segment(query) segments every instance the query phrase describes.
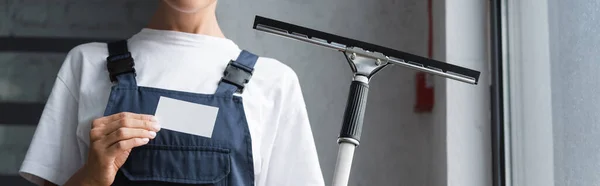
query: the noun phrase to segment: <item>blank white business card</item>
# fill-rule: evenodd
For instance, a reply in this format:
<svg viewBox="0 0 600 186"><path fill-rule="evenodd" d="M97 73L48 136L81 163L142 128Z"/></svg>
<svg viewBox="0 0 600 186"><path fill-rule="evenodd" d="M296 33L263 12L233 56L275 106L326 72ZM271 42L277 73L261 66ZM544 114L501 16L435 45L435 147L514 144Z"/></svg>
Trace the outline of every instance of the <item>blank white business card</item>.
<svg viewBox="0 0 600 186"><path fill-rule="evenodd" d="M185 133L211 138L219 108L185 101L160 96L155 115L162 128Z"/></svg>

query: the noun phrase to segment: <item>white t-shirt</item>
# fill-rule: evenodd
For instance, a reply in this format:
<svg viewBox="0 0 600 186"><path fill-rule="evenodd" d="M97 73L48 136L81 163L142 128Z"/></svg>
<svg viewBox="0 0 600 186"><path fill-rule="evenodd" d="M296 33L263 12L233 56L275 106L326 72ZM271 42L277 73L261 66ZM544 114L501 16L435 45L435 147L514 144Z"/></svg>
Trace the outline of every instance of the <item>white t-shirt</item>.
<svg viewBox="0 0 600 186"><path fill-rule="evenodd" d="M44 110L20 172L23 177L39 185L45 180L62 185L86 162L89 144L89 131L92 120L102 117L108 100L111 84L106 67L107 47L105 43L88 43L76 47L70 51L58 74L56 82ZM295 71L277 60L260 57L256 64L253 76L242 94L244 107L252 140L255 180L256 186L281 186L296 185L301 186L324 185L313 137L300 86ZM227 39L203 35L163 30L143 29L128 40L129 49L134 59L138 85L143 86L205 94L213 94L229 60L235 60L241 51L235 43Z"/></svg>

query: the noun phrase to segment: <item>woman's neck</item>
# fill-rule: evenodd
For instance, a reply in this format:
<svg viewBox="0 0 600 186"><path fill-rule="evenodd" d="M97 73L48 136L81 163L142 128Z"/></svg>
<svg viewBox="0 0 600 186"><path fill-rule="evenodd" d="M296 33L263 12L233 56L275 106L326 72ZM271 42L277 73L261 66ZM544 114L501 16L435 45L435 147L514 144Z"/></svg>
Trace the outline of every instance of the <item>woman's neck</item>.
<svg viewBox="0 0 600 186"><path fill-rule="evenodd" d="M214 3L194 13L186 13L178 11L173 9L167 5L161 4L151 20L148 28L160 30L170 30L198 34L213 36L218 37L225 38L219 26L217 21L215 12L217 3Z"/></svg>

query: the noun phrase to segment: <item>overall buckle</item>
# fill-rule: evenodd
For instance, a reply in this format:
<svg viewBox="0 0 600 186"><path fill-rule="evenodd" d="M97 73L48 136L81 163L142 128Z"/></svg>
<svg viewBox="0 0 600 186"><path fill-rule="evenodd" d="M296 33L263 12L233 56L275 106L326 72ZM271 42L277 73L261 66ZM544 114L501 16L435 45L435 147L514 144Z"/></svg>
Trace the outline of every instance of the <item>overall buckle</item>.
<svg viewBox="0 0 600 186"><path fill-rule="evenodd" d="M134 61L129 52L126 53L107 57L107 67L108 69L111 82L113 82L117 81L116 76L127 73L134 73L135 76L135 74Z"/></svg>
<svg viewBox="0 0 600 186"><path fill-rule="evenodd" d="M237 87L237 91L238 93L242 93L245 86L245 84L249 82L249 80L253 74L253 69L251 69L235 62L235 61L231 60L225 70L224 75L221 80L225 82L233 85Z"/></svg>

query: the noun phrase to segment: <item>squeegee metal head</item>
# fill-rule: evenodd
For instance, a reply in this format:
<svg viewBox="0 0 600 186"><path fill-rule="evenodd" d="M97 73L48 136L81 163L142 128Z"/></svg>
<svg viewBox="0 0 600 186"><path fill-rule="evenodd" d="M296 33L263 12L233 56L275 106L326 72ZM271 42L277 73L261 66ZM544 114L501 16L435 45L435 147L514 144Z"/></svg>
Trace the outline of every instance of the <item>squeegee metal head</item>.
<svg viewBox="0 0 600 186"><path fill-rule="evenodd" d="M348 38L288 23L259 16L256 16L254 21L253 28L257 30L285 37L314 44L346 53L353 53L365 57L387 62L390 64L394 64L456 80L472 84L477 84L480 76L480 72L462 67L416 55L392 49L385 47Z"/></svg>

